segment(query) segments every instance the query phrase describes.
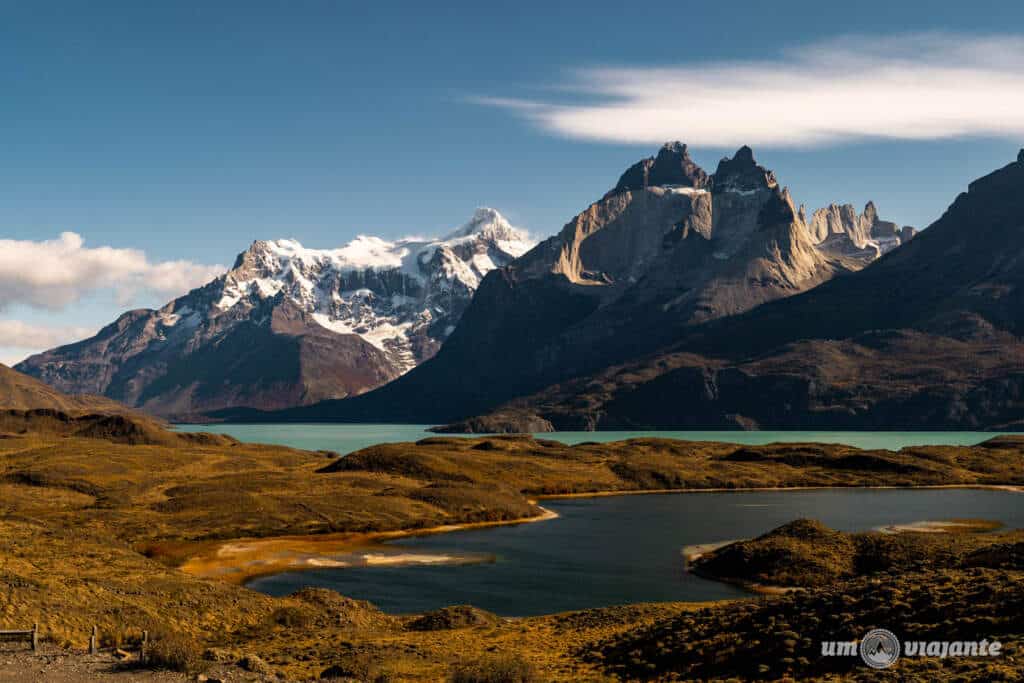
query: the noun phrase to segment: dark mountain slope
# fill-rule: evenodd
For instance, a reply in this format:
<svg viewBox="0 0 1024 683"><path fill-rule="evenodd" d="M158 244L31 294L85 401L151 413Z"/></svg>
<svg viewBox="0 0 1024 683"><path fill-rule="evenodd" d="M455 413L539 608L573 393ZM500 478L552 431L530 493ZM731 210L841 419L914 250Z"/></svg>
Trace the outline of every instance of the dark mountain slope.
<svg viewBox="0 0 1024 683"><path fill-rule="evenodd" d="M1024 328L1024 149L1016 162L973 182L934 224L905 246L886 255L851 278L838 279L792 299L708 327L699 336L687 340L687 346L694 350L726 354L755 354L799 339L844 338L867 330L909 328L958 338L986 332L989 326L1020 336ZM738 339L737 330L758 332L752 339Z"/></svg>

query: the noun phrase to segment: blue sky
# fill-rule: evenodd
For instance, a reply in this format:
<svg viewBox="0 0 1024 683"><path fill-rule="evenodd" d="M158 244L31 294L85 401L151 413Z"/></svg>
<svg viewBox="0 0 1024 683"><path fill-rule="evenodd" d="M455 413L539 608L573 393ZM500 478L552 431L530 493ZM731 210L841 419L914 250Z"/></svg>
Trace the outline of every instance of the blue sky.
<svg viewBox="0 0 1024 683"><path fill-rule="evenodd" d="M925 226L974 178L1013 159L1023 141L1015 122L989 128L975 120L991 108L998 123L1021 116L986 78L992 60L1006 62L1000 43L972 63L983 75L930 68L920 73L931 86L900 101L898 89L879 89L880 111L910 111L911 117L876 122L892 135L860 134L861 112L821 139L787 138L771 131L808 128L799 99L788 112L779 93L754 91L715 111L722 87L712 83L699 122L681 116L620 130L621 112L603 106L621 96L601 69L627 69L626 81L664 89L654 69L682 69L682 78L732 79L738 63L769 85L777 66L797 80L837 52L813 47L844 40L840 80L867 54L867 71L883 69L889 54L912 61L918 48L940 62L946 47L985 41L1024 25L1024 4L1001 2L728 2L656 2L634 7L618 2L423 3L419 2L54 2L0 2L0 238L15 243L55 241L67 230L81 235L85 246L141 251L146 265L127 269L128 286L113 281L84 295L43 305L22 286L0 288L0 361L11 362L41 344L97 328L129 306L162 304L176 293L174 279L149 288L137 282L164 261L181 261L192 279L205 277L204 265L227 264L255 238L295 237L310 247L340 246L360 232L380 235L437 234L465 221L477 205L495 206L519 226L548 235L609 188L626 165L653 152L666 131L691 145L696 160L710 170L748 131L757 156L808 206L874 200L885 218ZM979 111L964 113L962 130L932 132L914 118L921 109L962 100ZM58 330L26 344L3 334L3 323ZM871 94L871 83L852 83L836 102L861 88ZM829 88L833 71L802 89ZM598 103L583 123L576 107ZM964 85L980 82L982 90L964 95Z"/></svg>

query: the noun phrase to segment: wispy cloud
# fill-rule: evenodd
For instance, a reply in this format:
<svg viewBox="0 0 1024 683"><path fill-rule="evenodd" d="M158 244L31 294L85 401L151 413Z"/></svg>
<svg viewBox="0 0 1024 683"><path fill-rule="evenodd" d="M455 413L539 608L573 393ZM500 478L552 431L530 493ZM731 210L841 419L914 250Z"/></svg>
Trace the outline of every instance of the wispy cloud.
<svg viewBox="0 0 1024 683"><path fill-rule="evenodd" d="M226 270L223 266L208 266L185 261L151 262L141 250L104 247L87 248L81 235L65 231L58 239L41 241L0 239L0 310L16 303L54 311L61 310L89 294L102 290L112 290L120 303L126 305L143 292L172 298L210 280Z"/></svg>
<svg viewBox="0 0 1024 683"><path fill-rule="evenodd" d="M796 48L776 58L739 62L707 62L668 67L593 68L571 71L568 82L560 87L561 99L474 98L475 103L506 109L557 135L603 142L655 144L676 139L707 147L732 147L747 143L763 147L816 146L862 139L924 140L973 136L1024 137L1024 36L973 36L931 33L876 38L848 37Z"/></svg>

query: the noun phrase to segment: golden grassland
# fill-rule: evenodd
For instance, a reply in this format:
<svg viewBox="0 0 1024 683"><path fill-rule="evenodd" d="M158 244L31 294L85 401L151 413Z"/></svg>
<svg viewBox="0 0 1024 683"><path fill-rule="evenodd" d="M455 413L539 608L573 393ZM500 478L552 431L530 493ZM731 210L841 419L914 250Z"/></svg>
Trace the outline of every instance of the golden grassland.
<svg viewBox="0 0 1024 683"><path fill-rule="evenodd" d="M0 629L39 622L46 638L82 648L93 623L112 641L148 631L181 634L212 659L234 661L257 656L271 672L293 680L313 678L326 669L365 678L372 670L397 680L444 680L455 666L510 652L533 665L538 680L602 680L609 676L670 677L675 674L659 660L639 673L601 655L623 638L685 615L735 608L673 604L639 605L525 619L484 618L445 625L447 618L395 617L325 590L305 591L287 598L273 598L242 588L227 561L213 579L195 575L210 572L225 546L250 548L249 562L279 552L333 553L374 544L394 534L460 525L516 522L544 514L535 501L540 496L609 491L805 486L1024 485L1023 446L1017 439L998 439L976 448L926 447L894 453L815 444L755 447L647 439L573 446L526 437L430 438L417 443L375 446L341 459L287 448L236 443L228 439L175 438L105 422L90 438L60 425L35 432L22 428L0 435Z"/></svg>
<svg viewBox="0 0 1024 683"><path fill-rule="evenodd" d="M670 681L714 677L752 679L804 679L1009 681L1020 680L1024 664L1024 532L990 533L993 524L970 519L943 532L908 530L898 533L840 533L812 520L796 520L752 540L735 542L706 552L694 561L700 574L725 580L787 587L788 591L773 598L710 608L660 620L632 632L617 634L587 649L586 656L626 679L645 678L653 672ZM906 640L999 641L1005 648L999 658L941 660L937 658L903 659L889 671L879 672L859 666L859 658L820 657L821 640L852 641L873 628L887 628Z"/></svg>

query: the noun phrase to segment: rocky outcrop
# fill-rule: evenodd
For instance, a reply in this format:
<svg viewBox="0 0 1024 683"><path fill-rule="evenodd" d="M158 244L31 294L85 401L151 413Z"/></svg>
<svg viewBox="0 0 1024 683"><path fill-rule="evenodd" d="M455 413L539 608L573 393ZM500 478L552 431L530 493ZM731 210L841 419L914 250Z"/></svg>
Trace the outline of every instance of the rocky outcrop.
<svg viewBox="0 0 1024 683"><path fill-rule="evenodd" d="M36 355L19 364L18 369L66 392L101 394L162 416L186 419L203 412L242 407L271 410L357 395L394 379L435 354L456 325L484 276L528 250L534 243L493 209L479 209L469 222L439 240L406 239L393 242L363 235L338 250L310 250L293 240L257 241L238 257L230 272L157 310L131 310L90 339Z"/></svg>

